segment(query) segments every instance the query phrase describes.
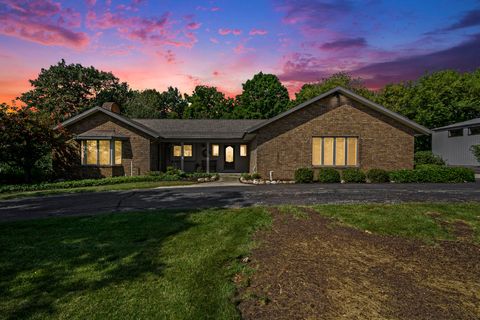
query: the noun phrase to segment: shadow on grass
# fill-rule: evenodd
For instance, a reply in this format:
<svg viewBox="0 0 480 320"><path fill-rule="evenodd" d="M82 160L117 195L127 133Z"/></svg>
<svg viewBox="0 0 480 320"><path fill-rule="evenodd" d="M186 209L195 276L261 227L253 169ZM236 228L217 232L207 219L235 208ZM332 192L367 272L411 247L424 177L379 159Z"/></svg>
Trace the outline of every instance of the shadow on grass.
<svg viewBox="0 0 480 320"><path fill-rule="evenodd" d="M165 266L159 252L165 241L174 236L185 231L195 225L187 218L195 211L181 212L176 211L162 212L157 211L152 213L104 215L95 217L84 217L60 219L51 219L0 224L0 295L3 301L2 319L22 319L41 315L45 317L55 314L57 300L68 301L76 296L92 292L121 283L141 279L151 274L162 276Z"/></svg>

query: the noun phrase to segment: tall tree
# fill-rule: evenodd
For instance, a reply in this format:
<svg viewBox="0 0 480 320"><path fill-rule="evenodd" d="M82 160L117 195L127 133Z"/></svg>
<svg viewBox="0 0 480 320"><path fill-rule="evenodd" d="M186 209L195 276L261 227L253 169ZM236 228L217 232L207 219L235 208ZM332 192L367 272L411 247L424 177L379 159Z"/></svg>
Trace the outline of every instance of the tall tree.
<svg viewBox="0 0 480 320"><path fill-rule="evenodd" d="M296 98L292 102L293 105L297 105L302 103L330 90L338 86L340 86L350 90L366 98L372 98L373 93L366 88L364 84L362 79L358 78L353 78L350 74L343 72L339 72L341 73L336 73L327 78L322 79L320 82L314 83L308 83L303 85L300 91L296 94Z"/></svg>
<svg viewBox="0 0 480 320"><path fill-rule="evenodd" d="M107 100L113 100L119 104L123 104L124 100L128 95L128 85L125 83L120 83L119 79L109 72L100 71L93 67L85 67L80 64L68 64L62 59L57 65L53 65L46 69L42 68L39 76L35 79L30 81L33 89L23 94L18 98L30 107L34 107L41 112L49 113L55 121L61 121L94 106L99 105Z"/></svg>
<svg viewBox="0 0 480 320"><path fill-rule="evenodd" d="M13 112L6 104L0 104L0 163L6 164L12 167L19 168L24 172L26 181L29 182L32 177L32 171L39 161L54 150L62 146L65 140L64 137L65 133L61 130L54 132L51 120L43 115L28 108L18 108Z"/></svg>
<svg viewBox="0 0 480 320"><path fill-rule="evenodd" d="M248 80L242 85L243 91L237 98L237 105L235 109L235 116L239 118L252 119L270 118L286 110L289 102L289 97L287 89L282 85L277 76L260 72L260 73L254 75L253 79Z"/></svg>
<svg viewBox="0 0 480 320"><path fill-rule="evenodd" d="M200 85L196 87L191 96L186 95L186 99L188 104L184 112L183 118L192 119L217 119L226 118L231 111L232 110L228 100L225 98L224 94L220 92L214 87Z"/></svg>
<svg viewBox="0 0 480 320"><path fill-rule="evenodd" d="M187 106L187 102L177 88L169 87L167 90L160 93L154 89L149 89L142 91L133 91L129 98L122 108L122 113L131 118L182 118L184 111Z"/></svg>

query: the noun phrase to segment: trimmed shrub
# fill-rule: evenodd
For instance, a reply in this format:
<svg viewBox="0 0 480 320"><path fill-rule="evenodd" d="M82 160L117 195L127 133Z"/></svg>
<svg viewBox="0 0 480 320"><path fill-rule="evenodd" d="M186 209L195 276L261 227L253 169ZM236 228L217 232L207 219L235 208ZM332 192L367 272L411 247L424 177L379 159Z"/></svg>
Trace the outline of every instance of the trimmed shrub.
<svg viewBox="0 0 480 320"><path fill-rule="evenodd" d="M255 172L256 173L251 174L251 178L254 179L260 179L261 177L259 173Z"/></svg>
<svg viewBox="0 0 480 320"><path fill-rule="evenodd" d="M349 168L351 169L346 169L342 171L342 175L341 175L344 182L349 183L363 183L366 181L366 177L364 173L359 169L353 168Z"/></svg>
<svg viewBox="0 0 480 320"><path fill-rule="evenodd" d="M399 170L390 172L390 180L397 183L450 183L475 182L475 174L473 170L469 168L455 167L449 167L430 165L422 165L418 169L410 170Z"/></svg>
<svg viewBox="0 0 480 320"><path fill-rule="evenodd" d="M336 170L332 168L320 168L318 171L318 182L323 183L339 183L340 181L340 173Z"/></svg>
<svg viewBox="0 0 480 320"><path fill-rule="evenodd" d="M419 151L414 154L414 159L415 167L419 165L429 164L438 165L445 165L445 161L439 156L434 154L430 151Z"/></svg>
<svg viewBox="0 0 480 320"><path fill-rule="evenodd" d="M295 182L300 183L309 183L313 182L313 170L309 168L300 168L296 170L294 175L295 181Z"/></svg>
<svg viewBox="0 0 480 320"><path fill-rule="evenodd" d="M385 183L390 181L388 172L386 170L380 169L371 169L366 172L366 177L368 182L373 183Z"/></svg>

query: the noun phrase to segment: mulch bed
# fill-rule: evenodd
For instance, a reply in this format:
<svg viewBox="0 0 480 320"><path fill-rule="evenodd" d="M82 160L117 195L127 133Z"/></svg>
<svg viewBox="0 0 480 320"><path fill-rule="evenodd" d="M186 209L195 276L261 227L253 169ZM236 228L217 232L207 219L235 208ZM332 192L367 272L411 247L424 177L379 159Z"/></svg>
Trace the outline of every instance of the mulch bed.
<svg viewBox="0 0 480 320"><path fill-rule="evenodd" d="M340 225L331 219L323 217L306 209L307 217L303 218L281 213L272 208L273 222L271 230L258 232L255 236L260 245L252 253L249 264L255 271L245 286L238 289L239 309L244 319L462 319L480 319L480 246L467 241L441 241L434 244L427 244L419 240L377 235ZM465 236L467 232L463 227L459 228Z"/></svg>

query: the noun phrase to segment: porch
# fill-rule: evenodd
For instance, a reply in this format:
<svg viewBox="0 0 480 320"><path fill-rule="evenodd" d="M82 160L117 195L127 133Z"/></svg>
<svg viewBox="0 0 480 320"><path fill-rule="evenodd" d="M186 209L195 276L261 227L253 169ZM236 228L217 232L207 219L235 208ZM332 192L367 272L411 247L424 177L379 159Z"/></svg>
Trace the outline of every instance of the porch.
<svg viewBox="0 0 480 320"><path fill-rule="evenodd" d="M249 171L249 163L250 159L249 152L249 145L245 141L235 142L214 141L200 142L183 141L179 142L163 142L160 146L160 154L159 158L161 170L165 170L169 166L188 172L194 172L198 171L210 173L212 172L225 173L240 173Z"/></svg>

